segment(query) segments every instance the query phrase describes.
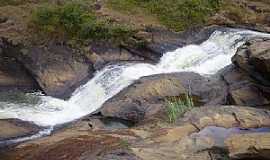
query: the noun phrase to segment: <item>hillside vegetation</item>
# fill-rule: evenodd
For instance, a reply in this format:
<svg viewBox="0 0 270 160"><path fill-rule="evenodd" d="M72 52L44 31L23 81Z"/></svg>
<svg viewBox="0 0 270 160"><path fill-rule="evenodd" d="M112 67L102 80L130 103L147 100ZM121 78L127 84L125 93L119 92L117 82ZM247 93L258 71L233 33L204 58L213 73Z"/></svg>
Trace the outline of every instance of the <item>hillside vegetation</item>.
<svg viewBox="0 0 270 160"><path fill-rule="evenodd" d="M143 12L146 14L150 14L158 18L161 24L165 25L167 27L176 31L180 31L185 29L191 26L204 24L209 16L213 15L219 9L221 4L221 0L165 0L167 1L161 0L111 0L107 3L112 9L119 10L131 14L135 14L139 12Z"/></svg>
<svg viewBox="0 0 270 160"><path fill-rule="evenodd" d="M120 41L125 39L131 36L135 32L127 25L114 23L111 19L107 18L98 18L92 8L89 2L82 3L82 1L76 1L72 2L68 2L58 5L45 4L39 7L33 12L32 17L30 22L30 26L39 32L44 34L48 34L52 36L58 36L61 38L65 38L83 41L84 40L111 40Z"/></svg>

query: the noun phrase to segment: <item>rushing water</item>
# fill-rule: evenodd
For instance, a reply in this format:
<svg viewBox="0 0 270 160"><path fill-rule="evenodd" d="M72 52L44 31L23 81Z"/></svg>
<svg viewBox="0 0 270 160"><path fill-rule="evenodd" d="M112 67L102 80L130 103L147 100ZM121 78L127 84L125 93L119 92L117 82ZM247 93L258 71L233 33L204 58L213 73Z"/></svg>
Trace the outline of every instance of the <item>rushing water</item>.
<svg viewBox="0 0 270 160"><path fill-rule="evenodd" d="M215 31L208 40L199 45L189 45L171 52L165 53L158 64L154 65L145 63L135 63L112 65L106 67L100 71L86 84L80 87L74 92L69 100L63 100L47 96L33 94L25 95L28 96L37 97L40 99L34 103L22 101L17 102L1 101L0 104L0 119L16 118L21 120L34 122L35 124L46 127L50 127L72 121L88 114L96 110L107 100L129 85L135 80L143 76L164 73L186 71L191 71L199 73L203 75L210 75L215 73L231 63L231 58L236 52L238 47L242 45L247 40L256 37L270 37L270 35L262 33L244 30L229 29L226 31Z"/></svg>

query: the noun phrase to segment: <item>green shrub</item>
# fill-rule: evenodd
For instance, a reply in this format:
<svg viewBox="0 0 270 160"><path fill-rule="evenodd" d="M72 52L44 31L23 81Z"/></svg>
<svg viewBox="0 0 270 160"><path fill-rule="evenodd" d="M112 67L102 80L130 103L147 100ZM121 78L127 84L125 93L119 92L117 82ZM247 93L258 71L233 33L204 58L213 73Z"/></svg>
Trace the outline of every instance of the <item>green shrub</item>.
<svg viewBox="0 0 270 160"><path fill-rule="evenodd" d="M54 5L46 4L48 5L43 5L34 12L31 20L31 24L33 24L33 27L42 33L59 36L71 39L81 40L85 40L89 39L93 40L112 39L122 40L135 32L132 29L126 26L121 25L117 25L110 21L106 19L101 19L97 18L95 14L87 4L86 2L82 3L71 1L73 2L68 2L60 6L58 5Z"/></svg>
<svg viewBox="0 0 270 160"><path fill-rule="evenodd" d="M179 99L181 98L176 99L176 98L168 100L167 101L167 114L170 123L174 123L177 119L178 117L183 115L186 112L194 107L194 105L192 97L187 94L186 95L184 99L185 100Z"/></svg>
<svg viewBox="0 0 270 160"><path fill-rule="evenodd" d="M167 1L161 0L110 0L108 3L111 8L122 11L133 13L143 12L147 12L158 18L161 23L172 29L176 31L180 31L186 29L187 27L204 24L208 17L208 16L212 14L217 11L220 5L220 0L165 0Z"/></svg>

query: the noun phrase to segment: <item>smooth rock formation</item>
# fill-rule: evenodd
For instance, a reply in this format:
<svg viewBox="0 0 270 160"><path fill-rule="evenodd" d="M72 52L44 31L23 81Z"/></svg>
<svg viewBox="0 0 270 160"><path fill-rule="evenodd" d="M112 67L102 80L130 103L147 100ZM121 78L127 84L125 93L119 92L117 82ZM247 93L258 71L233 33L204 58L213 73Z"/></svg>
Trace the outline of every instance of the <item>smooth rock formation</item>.
<svg viewBox="0 0 270 160"><path fill-rule="evenodd" d="M20 121L22 120L12 119L8 119L6 120L0 120L0 143L2 140L2 142L6 140L17 138L25 136L29 136L34 134L38 132L41 128L33 124L26 122ZM1 147L1 142L0 145Z"/></svg>
<svg viewBox="0 0 270 160"><path fill-rule="evenodd" d="M144 77L134 83L106 102L100 110L101 114L106 117L113 117L132 121L137 122L147 119L164 112L166 107L166 99L172 97L184 97L187 93L191 92L195 102L199 104L223 104L226 96L226 86L222 81L205 78L195 73L190 73L177 73L156 75Z"/></svg>

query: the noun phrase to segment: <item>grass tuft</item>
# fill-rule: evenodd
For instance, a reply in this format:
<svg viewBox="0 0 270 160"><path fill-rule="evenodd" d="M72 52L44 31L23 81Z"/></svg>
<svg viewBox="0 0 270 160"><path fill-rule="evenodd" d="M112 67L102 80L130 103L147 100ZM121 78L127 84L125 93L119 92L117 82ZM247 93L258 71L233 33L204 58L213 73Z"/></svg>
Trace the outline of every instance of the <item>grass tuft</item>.
<svg viewBox="0 0 270 160"><path fill-rule="evenodd" d="M167 100L167 115L170 123L175 123L178 117L183 116L183 114L194 107L194 103L192 97L187 94L186 95L184 99L178 99L174 98L174 99Z"/></svg>

